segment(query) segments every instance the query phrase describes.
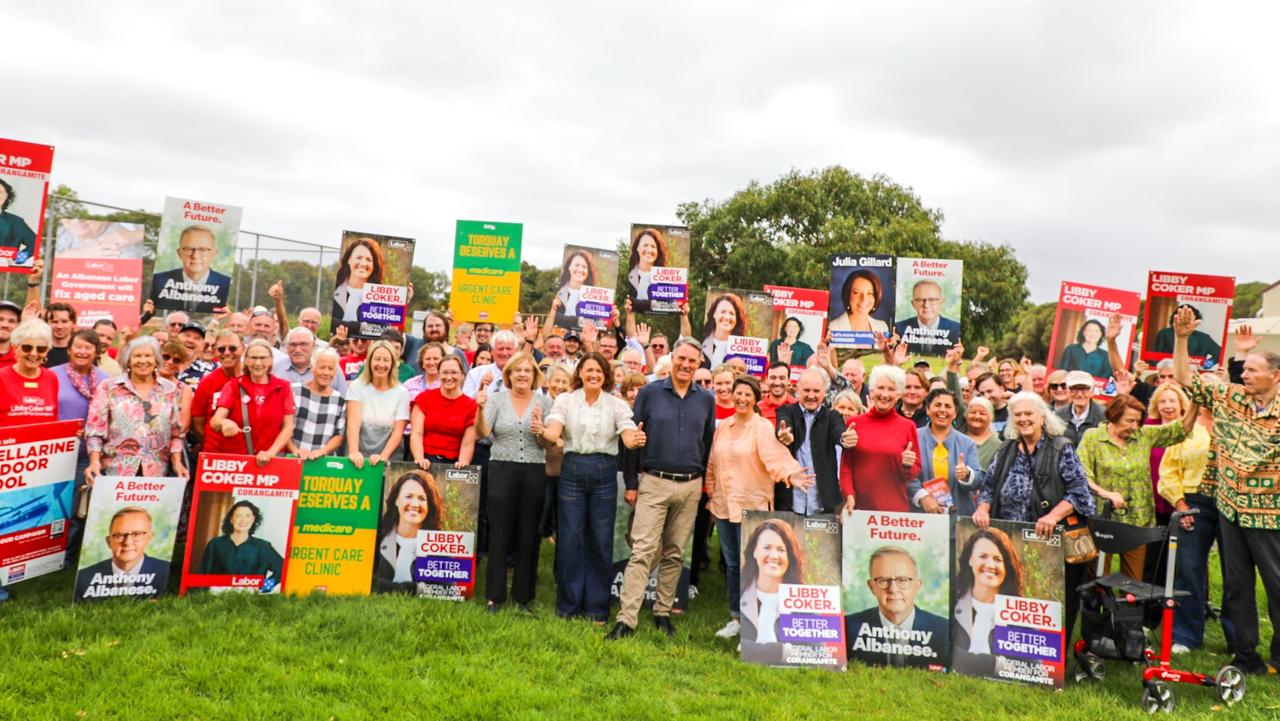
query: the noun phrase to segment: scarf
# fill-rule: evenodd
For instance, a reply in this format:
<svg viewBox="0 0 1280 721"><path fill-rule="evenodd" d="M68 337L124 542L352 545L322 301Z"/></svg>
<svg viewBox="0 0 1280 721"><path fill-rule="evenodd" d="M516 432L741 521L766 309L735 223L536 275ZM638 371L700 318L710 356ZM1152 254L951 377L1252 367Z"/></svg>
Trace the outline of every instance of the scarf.
<svg viewBox="0 0 1280 721"><path fill-rule="evenodd" d="M83 375L77 372L68 364L67 371L67 375L76 391L80 393L86 400L91 400L98 381L99 368L91 367L88 373Z"/></svg>

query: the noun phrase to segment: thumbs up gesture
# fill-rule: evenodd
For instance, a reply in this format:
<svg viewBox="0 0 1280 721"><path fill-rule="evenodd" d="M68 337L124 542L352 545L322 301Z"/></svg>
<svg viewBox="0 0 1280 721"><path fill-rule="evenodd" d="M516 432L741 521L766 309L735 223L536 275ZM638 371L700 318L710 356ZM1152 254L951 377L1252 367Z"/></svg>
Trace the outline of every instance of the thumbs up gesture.
<svg viewBox="0 0 1280 721"><path fill-rule="evenodd" d="M494 375L491 372L487 372L482 376L480 384L482 388L487 389L492 383L494 379Z"/></svg>
<svg viewBox="0 0 1280 721"><path fill-rule="evenodd" d="M845 448L855 448L858 442L858 436L854 422L850 421L846 429L841 436L841 445Z"/></svg>
<svg viewBox="0 0 1280 721"><path fill-rule="evenodd" d="M531 420L530 424L531 432L536 436L541 437L544 431L544 427L542 419L542 407L535 404L531 411Z"/></svg>
<svg viewBox="0 0 1280 721"><path fill-rule="evenodd" d="M902 454L902 461L904 468L910 468L915 464L917 457L912 445L909 442Z"/></svg>
<svg viewBox="0 0 1280 721"><path fill-rule="evenodd" d="M644 447L647 442L647 436L643 429L644 423L642 422L637 425L637 427L633 433L633 448L637 448Z"/></svg>
<svg viewBox="0 0 1280 721"><path fill-rule="evenodd" d="M777 439L784 445L790 446L794 441L794 433L785 420L779 422L777 429Z"/></svg>
<svg viewBox="0 0 1280 721"><path fill-rule="evenodd" d="M961 481L968 481L970 474L970 470L965 461L965 455L961 452L958 456L955 471L956 478Z"/></svg>

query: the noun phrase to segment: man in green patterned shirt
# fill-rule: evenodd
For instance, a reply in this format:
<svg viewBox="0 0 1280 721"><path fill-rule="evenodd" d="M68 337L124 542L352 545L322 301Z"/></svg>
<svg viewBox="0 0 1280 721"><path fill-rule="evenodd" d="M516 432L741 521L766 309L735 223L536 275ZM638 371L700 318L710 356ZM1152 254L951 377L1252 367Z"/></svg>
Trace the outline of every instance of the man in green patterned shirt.
<svg viewBox="0 0 1280 721"><path fill-rule="evenodd" d="M1280 663L1280 626L1280 405L1275 394L1280 383L1280 355L1272 352L1252 352L1246 357L1241 384L1218 384L1204 380L1189 366L1188 339L1195 326L1195 316L1185 307L1176 313L1173 326L1176 339L1174 348L1175 378L1186 388L1191 399L1210 409L1213 415L1213 448L1201 489L1216 489L1215 498L1222 517L1220 524L1224 582L1224 613L1234 623L1236 640L1234 665L1249 673L1275 673ZM1255 592L1256 575L1260 575L1266 592L1273 634L1270 646L1270 666L1258 655L1259 629Z"/></svg>

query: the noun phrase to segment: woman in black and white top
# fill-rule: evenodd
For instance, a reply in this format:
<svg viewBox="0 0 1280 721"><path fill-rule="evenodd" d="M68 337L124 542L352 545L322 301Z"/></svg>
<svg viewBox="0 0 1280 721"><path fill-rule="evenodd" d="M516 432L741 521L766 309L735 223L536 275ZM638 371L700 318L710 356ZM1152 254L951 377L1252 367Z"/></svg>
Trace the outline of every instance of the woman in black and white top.
<svg viewBox="0 0 1280 721"><path fill-rule="evenodd" d="M296 383L292 386L297 412L293 435L287 445L289 452L304 460L308 460L339 453L344 439L346 424L345 398L332 385L338 376L339 356L335 350L327 348L315 353L312 358L312 379L305 383Z"/></svg>

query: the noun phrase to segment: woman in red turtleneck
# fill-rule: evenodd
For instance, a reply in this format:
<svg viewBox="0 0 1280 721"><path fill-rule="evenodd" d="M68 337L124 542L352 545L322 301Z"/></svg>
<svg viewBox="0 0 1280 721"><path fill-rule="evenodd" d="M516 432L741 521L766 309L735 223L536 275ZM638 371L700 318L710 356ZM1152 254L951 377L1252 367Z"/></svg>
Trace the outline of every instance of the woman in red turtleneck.
<svg viewBox="0 0 1280 721"><path fill-rule="evenodd" d="M852 418L848 427L856 431L856 446L842 452L839 486L846 499L845 510L911 511L906 484L919 473L918 441L915 423L899 414L895 408L905 386L905 371L894 366L882 365L872 369L868 382L871 407L868 412Z"/></svg>

